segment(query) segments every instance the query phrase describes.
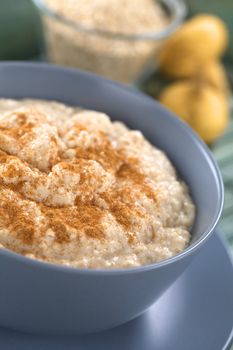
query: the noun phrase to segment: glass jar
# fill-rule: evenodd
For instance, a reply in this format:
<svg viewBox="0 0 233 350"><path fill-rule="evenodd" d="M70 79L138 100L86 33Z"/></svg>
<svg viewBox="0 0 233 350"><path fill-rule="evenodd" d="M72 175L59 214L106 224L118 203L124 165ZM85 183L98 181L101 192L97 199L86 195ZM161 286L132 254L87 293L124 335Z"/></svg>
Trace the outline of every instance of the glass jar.
<svg viewBox="0 0 233 350"><path fill-rule="evenodd" d="M186 13L186 9L182 0L161 0L159 4L165 13L168 19L167 24L162 31L150 33L124 34L119 31L117 33L105 30L84 27L82 24L72 21L58 14L46 6L44 0L33 0L39 9L43 24L46 42L47 54L49 61L61 65L75 67L92 72L123 83L131 84L140 79L150 67L154 66L159 49L162 43L179 25L182 21Z"/></svg>

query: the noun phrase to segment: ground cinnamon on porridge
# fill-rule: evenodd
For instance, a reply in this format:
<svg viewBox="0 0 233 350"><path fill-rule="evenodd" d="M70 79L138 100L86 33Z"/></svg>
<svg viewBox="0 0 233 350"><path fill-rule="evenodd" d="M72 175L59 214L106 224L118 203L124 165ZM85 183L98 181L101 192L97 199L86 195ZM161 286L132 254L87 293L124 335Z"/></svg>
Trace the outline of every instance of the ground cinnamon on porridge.
<svg viewBox="0 0 233 350"><path fill-rule="evenodd" d="M146 141L140 132L128 130L122 123L112 122L105 114L91 111L83 111L54 102L31 100L16 101L2 99L0 103L0 242L1 246L33 258L70 266L95 268L102 267L119 267L136 266L162 260L180 252L187 246L190 238L189 229L194 219L194 207L185 186L177 177L173 167L165 155Z"/></svg>

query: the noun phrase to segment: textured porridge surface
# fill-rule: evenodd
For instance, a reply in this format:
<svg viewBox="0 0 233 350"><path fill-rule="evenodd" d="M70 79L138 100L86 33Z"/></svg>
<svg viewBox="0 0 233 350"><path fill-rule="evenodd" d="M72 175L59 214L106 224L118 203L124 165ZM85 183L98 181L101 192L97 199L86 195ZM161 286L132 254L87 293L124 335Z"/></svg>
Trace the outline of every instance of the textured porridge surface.
<svg viewBox="0 0 233 350"><path fill-rule="evenodd" d="M108 116L102 113L70 107L57 102L33 100L18 100L0 99L0 243L2 248L6 248L32 258L74 267L95 268L133 267L160 261L175 255L185 249L190 240L189 230L193 222L195 209L185 184L179 180L172 165L164 153L151 145L139 131L131 131L121 122L112 122Z"/></svg>

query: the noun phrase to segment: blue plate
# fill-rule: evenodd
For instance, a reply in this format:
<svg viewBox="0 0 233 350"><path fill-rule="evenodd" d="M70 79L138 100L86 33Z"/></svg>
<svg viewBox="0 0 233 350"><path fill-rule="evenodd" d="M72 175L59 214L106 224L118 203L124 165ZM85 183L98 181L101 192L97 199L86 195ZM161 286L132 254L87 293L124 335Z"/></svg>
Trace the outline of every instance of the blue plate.
<svg viewBox="0 0 233 350"><path fill-rule="evenodd" d="M123 326L105 332L79 337L50 337L29 335L2 328L0 330L0 349L8 350L134 350L229 350L233 335L233 264L224 240L216 232L193 262L185 272L157 303L141 316Z"/></svg>

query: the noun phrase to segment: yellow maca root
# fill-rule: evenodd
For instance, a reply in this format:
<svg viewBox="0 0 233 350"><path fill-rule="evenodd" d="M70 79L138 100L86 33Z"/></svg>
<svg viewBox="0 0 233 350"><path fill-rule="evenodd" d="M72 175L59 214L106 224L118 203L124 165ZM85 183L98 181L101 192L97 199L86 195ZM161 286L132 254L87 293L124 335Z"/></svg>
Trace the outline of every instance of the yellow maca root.
<svg viewBox="0 0 233 350"><path fill-rule="evenodd" d="M169 85L165 88L164 89L160 95L159 100L160 102L186 122L189 123L190 119L190 114L188 109L187 106L191 85L184 82L183 81L175 83Z"/></svg>
<svg viewBox="0 0 233 350"><path fill-rule="evenodd" d="M207 64L199 68L199 72L198 73L203 82L209 84L213 87L223 92L229 93L229 86L225 70L222 63L216 60L214 61L208 62Z"/></svg>
<svg viewBox="0 0 233 350"><path fill-rule="evenodd" d="M204 14L203 15L199 15L189 20L174 33L165 43L161 50L159 58L159 69L166 76L174 78L184 78L193 76L198 70L201 63L216 60L224 53L228 43L228 31L223 21L217 17L212 15Z"/></svg>
<svg viewBox="0 0 233 350"><path fill-rule="evenodd" d="M229 119L228 100L227 95L215 88L206 84L200 84L194 81L182 81L180 82L171 84L163 90L159 98L160 102L189 124L207 143L211 143L223 133L228 123Z"/></svg>
<svg viewBox="0 0 233 350"><path fill-rule="evenodd" d="M197 97L197 101L192 104L192 110L193 116L192 120L191 125L196 131L207 143L211 143L216 139L223 133L225 129L228 124L229 118L228 105L228 101L224 95L224 94L212 88L206 88L202 89Z"/></svg>

